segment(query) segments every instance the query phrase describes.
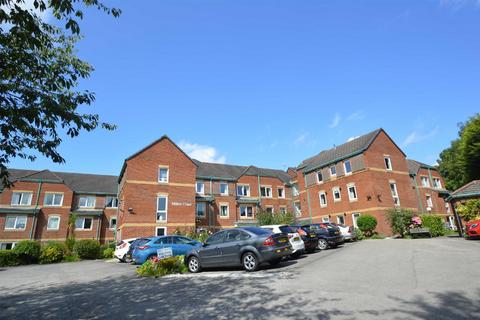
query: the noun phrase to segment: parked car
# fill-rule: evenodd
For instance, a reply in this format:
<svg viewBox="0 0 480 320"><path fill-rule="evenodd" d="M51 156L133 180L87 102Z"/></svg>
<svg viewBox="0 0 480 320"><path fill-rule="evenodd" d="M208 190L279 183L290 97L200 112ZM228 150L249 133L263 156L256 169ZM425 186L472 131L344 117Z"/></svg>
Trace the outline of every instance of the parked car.
<svg viewBox="0 0 480 320"><path fill-rule="evenodd" d="M202 268L215 267L242 266L247 272L256 271L262 263L278 264L285 257L291 255L292 249L287 236L283 234L275 234L268 230L257 227L241 227L220 231L209 237L202 246L191 251L186 257L185 261L190 272L195 273L199 272Z"/></svg>
<svg viewBox="0 0 480 320"><path fill-rule="evenodd" d="M338 227L334 226L329 223L315 223L309 225L303 226L308 230L313 232L317 235L318 241L318 249L323 250L330 248L334 248L339 245L344 243L344 239Z"/></svg>
<svg viewBox="0 0 480 320"><path fill-rule="evenodd" d="M198 241L182 236L173 235L175 236L166 236L154 237L148 238L149 242L145 242L135 248L132 255L133 261L136 264L142 264L149 259L157 258L157 250L164 248L172 248L172 255L175 256L185 255L193 249L202 245L202 243Z"/></svg>
<svg viewBox="0 0 480 320"><path fill-rule="evenodd" d="M339 228L340 231L342 236L343 236L345 241L354 241L356 240L355 236L355 232L353 227L351 226L342 225L334 223L330 223L333 225Z"/></svg>
<svg viewBox="0 0 480 320"><path fill-rule="evenodd" d="M131 243L135 241L138 238L132 238L128 239L125 239L118 242L115 248L114 256L122 262L127 262L127 254L130 248Z"/></svg>
<svg viewBox="0 0 480 320"><path fill-rule="evenodd" d="M478 220L474 220L466 223L466 232L469 238L479 238L480 236L480 219Z"/></svg>
<svg viewBox="0 0 480 320"><path fill-rule="evenodd" d="M302 228L302 226L298 225L292 225L291 227L295 229L301 237L304 243L305 249L307 253L311 253L315 251L316 248L317 250L318 244L318 238L316 234L308 229L309 228Z"/></svg>
<svg viewBox="0 0 480 320"><path fill-rule="evenodd" d="M150 241L150 239L148 238L137 238L137 239L133 241L130 245L129 249L126 255L125 260L127 262L132 262L133 260L133 253L134 249L138 246L140 246Z"/></svg>
<svg viewBox="0 0 480 320"><path fill-rule="evenodd" d="M305 252L305 246L304 242L299 234L296 229L291 227L287 225L264 225L266 226L261 226L261 228L269 230L275 233L283 233L287 236L292 247L292 257L297 257L301 255Z"/></svg>

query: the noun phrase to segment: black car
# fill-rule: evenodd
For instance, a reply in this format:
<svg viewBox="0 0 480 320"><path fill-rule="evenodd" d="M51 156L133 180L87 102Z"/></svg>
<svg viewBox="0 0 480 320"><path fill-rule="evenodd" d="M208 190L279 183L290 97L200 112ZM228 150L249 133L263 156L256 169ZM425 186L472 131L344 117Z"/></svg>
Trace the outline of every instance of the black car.
<svg viewBox="0 0 480 320"><path fill-rule="evenodd" d="M152 240L151 239L145 238L138 238L131 243L128 251L125 255L125 262L132 262L133 260L133 250L137 247L145 244Z"/></svg>
<svg viewBox="0 0 480 320"><path fill-rule="evenodd" d="M304 229L310 231L314 232L317 236L318 240L318 248L323 250L336 247L339 245L344 243L344 237L342 236L339 228L329 223L316 223L303 226Z"/></svg>
<svg viewBox="0 0 480 320"><path fill-rule="evenodd" d="M278 264L283 258L292 254L292 249L287 236L283 234L274 234L268 230L256 227L244 227L225 230L216 233L207 239L202 247L194 249L186 255L185 260L188 268L190 272L195 273L199 272L203 268L214 267L243 266L246 271L256 271L262 263Z"/></svg>
<svg viewBox="0 0 480 320"><path fill-rule="evenodd" d="M293 225L290 227L296 230L296 231L301 237L305 245L305 250L307 253L311 253L315 251L315 250L318 246L318 238L315 232L309 230L311 229L307 228L303 228L302 226L298 225Z"/></svg>

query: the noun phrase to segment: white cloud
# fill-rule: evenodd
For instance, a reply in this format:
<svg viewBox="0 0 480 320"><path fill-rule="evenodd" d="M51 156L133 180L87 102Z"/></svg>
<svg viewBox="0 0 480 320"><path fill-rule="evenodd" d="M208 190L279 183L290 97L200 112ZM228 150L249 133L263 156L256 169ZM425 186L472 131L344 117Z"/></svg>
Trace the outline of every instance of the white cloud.
<svg viewBox="0 0 480 320"><path fill-rule="evenodd" d="M202 145L194 143L190 143L183 140L179 143L179 147L192 158L204 162L218 163L222 163L222 164L226 162L226 157L223 155L219 155L218 151L213 147L206 145Z"/></svg>
<svg viewBox="0 0 480 320"><path fill-rule="evenodd" d="M336 113L329 126L329 128L334 128L338 126L341 120L341 117L339 113Z"/></svg>
<svg viewBox="0 0 480 320"><path fill-rule="evenodd" d="M347 142L349 142L358 138L360 137L358 136L353 136L349 138L348 137Z"/></svg>
<svg viewBox="0 0 480 320"><path fill-rule="evenodd" d="M294 144L299 145L299 144L303 144L305 143L307 138L310 135L308 134L310 133L307 132L303 133L298 136L297 137L294 141Z"/></svg>
<svg viewBox="0 0 480 320"><path fill-rule="evenodd" d="M364 115L363 111L357 111L349 115L346 119L349 121L357 121L365 119L365 113Z"/></svg>
<svg viewBox="0 0 480 320"><path fill-rule="evenodd" d="M411 132L405 139L402 144L402 147L406 147L412 144L421 142L425 140L427 140L434 137L438 132L438 126L426 133L424 133L417 131L416 130Z"/></svg>

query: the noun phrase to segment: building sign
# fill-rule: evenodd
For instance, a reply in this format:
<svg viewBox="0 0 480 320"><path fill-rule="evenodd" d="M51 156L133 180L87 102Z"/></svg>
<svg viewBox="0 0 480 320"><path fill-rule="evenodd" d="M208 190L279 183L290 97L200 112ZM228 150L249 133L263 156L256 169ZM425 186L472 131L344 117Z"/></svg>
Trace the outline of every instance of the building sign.
<svg viewBox="0 0 480 320"><path fill-rule="evenodd" d="M157 249L157 255L158 259L163 259L168 258L173 256L172 248L170 247L167 248Z"/></svg>
<svg viewBox="0 0 480 320"><path fill-rule="evenodd" d="M172 205L175 206L192 206L192 203L190 202L172 202Z"/></svg>

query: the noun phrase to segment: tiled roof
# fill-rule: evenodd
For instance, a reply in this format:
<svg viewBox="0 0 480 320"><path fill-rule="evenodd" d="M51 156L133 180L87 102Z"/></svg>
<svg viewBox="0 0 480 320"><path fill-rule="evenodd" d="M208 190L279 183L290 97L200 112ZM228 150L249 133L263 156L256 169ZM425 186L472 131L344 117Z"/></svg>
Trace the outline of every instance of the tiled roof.
<svg viewBox="0 0 480 320"><path fill-rule="evenodd" d="M51 182L64 183L73 191L77 193L105 194L109 194L113 195L117 194L117 176L75 173L57 172L46 170L42 170L38 171L34 170L8 169L9 175L12 182L20 180L29 181L47 181Z"/></svg>
<svg viewBox="0 0 480 320"><path fill-rule="evenodd" d="M433 170L438 171L436 170L438 169L433 166L414 160L410 159L407 159L408 163L408 170L410 175L416 175L420 169L421 168Z"/></svg>
<svg viewBox="0 0 480 320"><path fill-rule="evenodd" d="M306 173L325 166L355 155L361 153L367 149L377 136L383 129L380 128L357 138L328 150L325 150L314 156L303 161L298 167L298 169L301 169Z"/></svg>
<svg viewBox="0 0 480 320"><path fill-rule="evenodd" d="M461 198L476 197L480 197L480 180L473 180L460 188L452 192L451 195L452 198Z"/></svg>

